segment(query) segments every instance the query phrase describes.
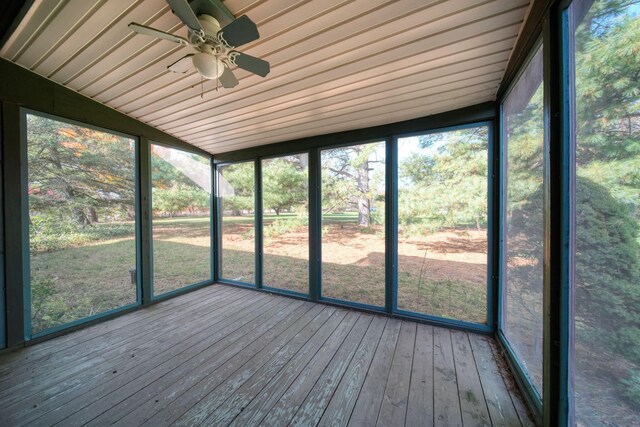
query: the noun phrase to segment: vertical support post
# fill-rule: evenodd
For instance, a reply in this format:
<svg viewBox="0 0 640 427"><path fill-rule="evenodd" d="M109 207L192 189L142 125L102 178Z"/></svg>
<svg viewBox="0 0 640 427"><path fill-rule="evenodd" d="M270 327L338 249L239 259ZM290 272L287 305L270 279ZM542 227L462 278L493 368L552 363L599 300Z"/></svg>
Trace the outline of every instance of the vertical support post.
<svg viewBox="0 0 640 427"><path fill-rule="evenodd" d="M138 302L147 305L151 303L153 296L153 264L152 219L151 180L151 144L147 138L141 137L138 143L138 166L137 170L138 176L138 195L139 204L137 210L139 229L138 242L138 284L139 295Z"/></svg>
<svg viewBox="0 0 640 427"><path fill-rule="evenodd" d="M217 233L217 221L215 220L216 216L216 175L214 166L213 157L211 156L209 160L210 176L210 198L209 202L210 214L210 222L209 226L210 234L210 280L214 283L217 279L216 273L217 265L216 261L217 251L216 239Z"/></svg>
<svg viewBox="0 0 640 427"><path fill-rule="evenodd" d="M3 125L2 104L0 101L0 185L0 349L5 348L6 346L6 312L5 297L6 293L5 280L5 263L4 265L5 253L4 224L4 182L2 174L3 169L3 152L4 142Z"/></svg>
<svg viewBox="0 0 640 427"><path fill-rule="evenodd" d="M263 268L263 231L262 186L262 163L260 159L256 159L254 163L254 179L255 189L254 193L255 197L254 204L255 213L254 217L255 245L255 284L258 289L263 288L263 276L262 272Z"/></svg>
<svg viewBox="0 0 640 427"><path fill-rule="evenodd" d="M313 301L317 301L321 295L321 279L322 275L321 268L321 233L322 221L320 161L320 151L317 147L309 151L309 186L308 191L309 209L309 296Z"/></svg>
<svg viewBox="0 0 640 427"><path fill-rule="evenodd" d="M215 160L213 160L212 168L213 180L214 184L213 191L213 214L216 220L214 225L215 237L214 235L215 242L213 254L214 270L214 282L217 282L222 276L222 219L223 209L224 209L219 192L218 178L219 179L217 166Z"/></svg>
<svg viewBox="0 0 640 427"><path fill-rule="evenodd" d="M570 280L572 268L571 241L571 179L574 166L568 122L569 112L567 103L570 99L570 76L568 68L568 45L565 34L567 15L556 6L551 8L543 23L544 45L544 86L546 159L545 163L544 256L544 341L543 386L543 421L545 426L568 426L570 419L570 351L571 329Z"/></svg>
<svg viewBox="0 0 640 427"><path fill-rule="evenodd" d="M6 341L7 347L12 347L20 345L30 338L30 313L31 303L29 277L28 214L28 181L26 135L26 121L17 104L7 102L3 102L2 110L3 174L3 191L5 199L12 201L4 205L5 232L4 239L12 244L6 246L5 251L6 317L7 328Z"/></svg>
<svg viewBox="0 0 640 427"><path fill-rule="evenodd" d="M385 310L390 314L395 312L397 308L398 264L398 187L397 183L398 171L398 149L397 136L385 139L385 210Z"/></svg>
<svg viewBox="0 0 640 427"><path fill-rule="evenodd" d="M495 159L494 166L494 173L496 176L493 181L494 189L494 198L493 205L495 210L493 216L495 223L494 231L492 235L495 242L493 252L496 257L494 265L495 287L496 291L494 316L495 330L500 331L503 325L503 320L506 315L507 297L503 286L506 286L506 261L505 244L507 236L507 230L505 222L507 208L506 207L507 201L505 197L507 184L507 147L505 143L503 129L504 124L503 119L503 112L502 105L500 105L496 122L498 127L497 136L495 143L494 155Z"/></svg>
<svg viewBox="0 0 640 427"><path fill-rule="evenodd" d="M500 139L496 136L501 134L495 130L498 120L497 118L488 124L488 204L488 219L487 234L488 242L487 251L488 255L487 294L487 325L493 333L498 330L499 284L500 275L499 273L501 264L500 259L501 249L500 236L501 216L500 203L502 186L501 185L500 152Z"/></svg>

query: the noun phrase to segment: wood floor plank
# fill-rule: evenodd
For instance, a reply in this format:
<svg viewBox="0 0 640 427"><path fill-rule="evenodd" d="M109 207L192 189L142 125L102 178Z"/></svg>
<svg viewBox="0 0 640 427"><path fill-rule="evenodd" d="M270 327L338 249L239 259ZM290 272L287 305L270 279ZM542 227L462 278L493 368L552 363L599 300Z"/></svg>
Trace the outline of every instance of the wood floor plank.
<svg viewBox="0 0 640 427"><path fill-rule="evenodd" d="M247 363L245 368L236 373L234 379L226 382L211 393L208 405L215 408L204 422L205 425L228 425L238 415L257 393L260 393L265 386L299 351L316 333L334 312L334 308L325 307L321 314L316 317L299 332L275 354L271 352L265 355L261 355L260 359ZM270 360L264 360L267 356ZM185 421L190 420L186 417Z"/></svg>
<svg viewBox="0 0 640 427"><path fill-rule="evenodd" d="M142 338L153 339L165 333L166 328L178 317L170 317L166 319L150 319L148 323L152 327L136 329L137 333L115 339L102 341L95 343L87 342L85 352L74 348L55 352L52 356L39 361L35 366L30 365L20 369L16 369L11 377L0 383L0 400L8 396L24 396L23 389L33 394L39 390L38 385L50 383L59 383L61 375L66 376L76 374L82 370L91 369L95 363L86 363L103 359L108 360L118 352L127 352L137 344ZM231 294L226 299L225 294L221 294L215 298L203 300L199 304L194 304L191 319L195 318L213 308L217 308L219 304L227 304L240 298ZM5 400L7 404L11 404L11 400Z"/></svg>
<svg viewBox="0 0 640 427"><path fill-rule="evenodd" d="M91 344L109 336L115 335L142 325L148 325L153 318L168 315L173 315L182 307L186 307L193 302L204 297L209 294L215 295L219 290L224 290L222 286L216 285L206 287L177 298L164 301L147 308L138 310L118 318L48 340L33 346L29 346L0 356L1 363L0 368L0 375L3 377L11 374L16 367L24 367L37 365L47 358L51 358L61 350L81 350L86 349L91 350Z"/></svg>
<svg viewBox="0 0 640 427"><path fill-rule="evenodd" d="M348 422L365 379L367 373L371 365L372 360L386 326L388 319L380 316L373 320L372 324L356 352L354 359L352 360L335 392L332 397L318 425L321 426L346 426Z"/></svg>
<svg viewBox="0 0 640 427"><path fill-rule="evenodd" d="M456 370L459 396L462 416L464 426L490 426L491 422L484 394L469 341L467 332L451 331L454 359Z"/></svg>
<svg viewBox="0 0 640 427"><path fill-rule="evenodd" d="M402 322L396 319L390 319L387 323L384 332L373 359L372 364L368 372L352 413L348 423L351 426L370 426L375 424L377 420L392 361Z"/></svg>
<svg viewBox="0 0 640 427"><path fill-rule="evenodd" d="M64 420L64 424L79 425L98 425L102 423L92 421L108 410L124 401L141 389L146 387L180 366L188 362L198 364L208 358L216 358L227 353L235 354L239 350L254 340L256 336L265 331L271 326L270 320L275 316L287 311L294 303L290 301L275 301L268 311L259 313L256 317L238 322L244 322L240 328L233 329L231 333L221 339L217 337L211 341L208 337L203 340L192 341L186 346L182 347L180 353L153 369L144 373L137 381L129 381L110 394L78 410L71 416Z"/></svg>
<svg viewBox="0 0 640 427"><path fill-rule="evenodd" d="M364 316L358 320L364 324L367 324L367 328L363 334L358 333L358 324L355 325L352 331L322 374L317 380L315 384L291 421L289 425L317 425L325 411L332 396L338 385L342 379L344 374L361 345L363 340L371 336L375 337L382 328L384 322L380 322L378 317Z"/></svg>
<svg viewBox="0 0 640 427"><path fill-rule="evenodd" d="M297 332L304 328L323 310L311 303L304 303L291 315L254 341L253 343L229 359L217 358L193 370L189 374L182 377L176 384L157 394L143 404L139 405L134 411L119 420L116 424L124 426L141 425L166 406L170 405L176 409L183 408L183 413L191 407L204 399L208 403L217 400L225 400L230 393L228 390L233 386L240 386L243 380L255 366L259 364L261 358L268 358L279 352ZM229 389L226 389L220 385L228 385ZM184 396L178 403L174 401Z"/></svg>
<svg viewBox="0 0 640 427"><path fill-rule="evenodd" d="M344 321L340 326L340 334L336 335L336 339L330 340L323 346L319 350L309 363L293 382L277 403L266 416L259 425L272 426L276 425L280 426L287 425L315 383L318 377L324 370L349 336L356 336L361 332L363 335L371 319L365 319L361 320L362 315L359 313L348 313ZM353 332L356 325L359 327Z"/></svg>
<svg viewBox="0 0 640 427"><path fill-rule="evenodd" d="M63 371L57 376L45 376L34 379L35 385L25 393L16 393L2 400L5 404L0 410L0 418L9 412L13 418L25 423L57 407L85 394L93 387L102 386L102 381L113 380L118 373L123 374L136 367L146 363L164 349L158 346L158 342L164 342L174 340L176 344L203 328L210 326L209 320L216 321L223 320L226 315L232 315L234 311L249 306L250 301L237 300L233 301L223 300L220 307L215 304L211 304L211 309L219 309L220 319L212 319L205 317L196 321L179 323L181 326L168 329L160 334L160 338L156 335L147 335L142 339L132 342L132 347L122 347L114 346L111 352L104 352L100 355L93 358L93 364L76 365Z"/></svg>
<svg viewBox="0 0 640 427"><path fill-rule="evenodd" d="M406 426L420 425L425 426L432 426L434 421L433 402L434 397L433 356L434 343L433 338L433 327L425 324L418 324L416 334L416 343L414 351L414 358L409 391L409 398L407 407Z"/></svg>
<svg viewBox="0 0 640 427"><path fill-rule="evenodd" d="M519 417L499 368L488 340L488 338L477 335L470 335L469 339L476 363L481 382L483 387L491 419L494 426L521 426L522 422Z"/></svg>
<svg viewBox="0 0 640 427"><path fill-rule="evenodd" d="M462 418L458 393L458 387L455 368L450 331L442 328L434 328L434 426L453 427L462 426Z"/></svg>
<svg viewBox="0 0 640 427"><path fill-rule="evenodd" d="M192 383L204 378L218 384L226 379L237 369L266 347L279 344L280 335L285 335L290 326L297 324L298 320L311 310L315 311L311 302L293 301L286 309L280 310L277 314L246 335L244 340L236 343L214 357L209 356L208 352L203 352L199 360L186 363L171 371L153 383L139 390L92 421L92 425L113 425L127 415L151 401L159 401L159 394L169 388L173 388L173 392L180 391L176 384ZM131 421L122 423L120 425L139 425L142 421L134 417ZM211 390L213 386L207 386L207 381L200 381L198 388L207 388ZM309 323L305 318L303 324Z"/></svg>
<svg viewBox="0 0 640 427"><path fill-rule="evenodd" d="M535 426L493 338L343 309L230 286L216 284L19 351L0 355L0 425L23 426L79 425L155 426L176 425L217 425L250 426L262 425L383 426Z"/></svg>
<svg viewBox="0 0 640 427"><path fill-rule="evenodd" d="M342 334L346 335L345 327L340 327L348 314L347 310L336 310L312 338L273 378L268 378L266 386L262 389L253 388L245 391L245 397L250 403L246 404L230 425L237 426L257 425L278 401L297 377L307 366L309 362L323 346L334 346L333 342L338 341ZM350 324L352 319L348 320Z"/></svg>
<svg viewBox="0 0 640 427"><path fill-rule="evenodd" d="M203 317L203 322L183 323L181 327L166 331L161 340L142 340L138 343L138 347L131 352L114 359L105 361L100 356L95 359L104 362L84 371L79 375L68 372L66 377L52 384L50 381L42 381L44 386L49 385L42 392L24 399L21 403L25 408L21 411L10 412L13 418L25 424L49 412L80 398L84 398L87 393L95 393L94 389L99 388L103 393L107 390L110 383L122 376L128 376L133 369L142 366L152 368L154 361L171 345L177 345L192 335L217 324L221 325L229 318L237 314L238 310L247 310L253 302L240 299L231 303L220 309L220 317L212 318ZM258 298L254 303L260 303L264 298ZM160 346L159 343L168 343Z"/></svg>
<svg viewBox="0 0 640 427"><path fill-rule="evenodd" d="M377 426L405 425L406 414L415 342L416 330L416 323L403 321L401 328L383 398L377 422Z"/></svg>
<svg viewBox="0 0 640 427"><path fill-rule="evenodd" d="M165 350L157 354L148 361L144 367L137 371L135 369L124 372L119 375L115 374L113 379L106 380L96 388L77 397L70 402L58 407L46 414L41 424L46 425L50 421L60 422L85 407L101 400L106 396L116 391L120 388L133 381L140 381L140 378L146 378L150 375L156 374L167 361L182 356L183 352L200 350L204 346L216 343L239 329L247 323L255 318L253 307L250 301L248 306L226 318L218 326L222 329L218 329L212 334L208 331L190 335L188 339L178 345L167 346ZM272 298L264 298L259 301L270 308L277 302ZM211 334L207 337L203 337L204 333ZM34 423L38 423L38 419Z"/></svg>

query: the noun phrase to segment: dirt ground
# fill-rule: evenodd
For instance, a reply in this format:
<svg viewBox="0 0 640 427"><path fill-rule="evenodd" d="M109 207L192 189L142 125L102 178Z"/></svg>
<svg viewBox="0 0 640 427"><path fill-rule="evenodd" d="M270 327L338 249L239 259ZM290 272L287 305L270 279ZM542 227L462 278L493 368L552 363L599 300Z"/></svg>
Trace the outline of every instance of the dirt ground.
<svg viewBox="0 0 640 427"><path fill-rule="evenodd" d="M399 281L398 304L400 309L482 323L486 322L487 250L486 230L448 230L414 238L402 238L399 242ZM384 227L378 226L363 229L352 223L334 223L323 226L322 243L323 275L322 292L323 296L378 306L384 306L385 260ZM305 228L273 237L264 240L265 264L265 284L272 286L306 293L308 280L308 236ZM251 223L230 222L223 227L223 270L228 278L252 278L254 242Z"/></svg>

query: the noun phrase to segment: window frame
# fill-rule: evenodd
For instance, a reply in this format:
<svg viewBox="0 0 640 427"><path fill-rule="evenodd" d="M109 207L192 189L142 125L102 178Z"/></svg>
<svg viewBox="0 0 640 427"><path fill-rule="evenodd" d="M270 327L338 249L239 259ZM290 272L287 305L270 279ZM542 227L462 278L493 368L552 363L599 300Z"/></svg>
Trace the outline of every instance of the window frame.
<svg viewBox="0 0 640 427"><path fill-rule="evenodd" d="M213 162L214 188L214 197L215 201L214 205L215 213L215 235L216 247L214 261L214 282L239 286L252 289L262 289L262 281L261 262L259 256L262 242L262 238L258 239L258 234L262 235L262 225L257 222L262 219L262 215L258 213L258 208L262 206L258 204L258 197L262 195L258 191L258 187L261 182L256 179L259 173L257 165L259 162L259 158L254 158L224 162L215 162L215 157ZM242 163L253 163L254 173L253 185L254 205L254 219L253 223L254 231L254 284L225 278L220 275L222 264L223 249L222 242L222 211L220 211L220 200L218 176L220 169L227 166Z"/></svg>
<svg viewBox="0 0 640 427"><path fill-rule="evenodd" d="M159 294L155 294L154 285L155 271L154 267L153 230L153 198L152 159L151 148L155 145L170 149L205 157L197 151L174 146L170 144L158 142L154 140L149 140L146 149L149 162L148 172L149 188L149 249L150 255L149 259L150 273L148 281L149 285L150 301L161 301L176 295L203 287L214 283L214 247L215 241L213 203L214 196L213 189L213 178L214 170L212 167L212 156L208 157L209 163L210 176L209 219L210 249L209 264L209 278L204 280L189 284L176 289Z"/></svg>
<svg viewBox="0 0 640 427"><path fill-rule="evenodd" d="M136 309L143 304L142 268L142 231L141 227L142 217L140 200L141 196L140 173L140 160L141 142L139 137L99 126L28 108L20 107L20 155L23 160L21 170L21 184L22 204L21 208L23 260L22 267L24 300L23 301L24 337L25 341L44 338L81 325L94 322L99 319L108 318ZM135 213L136 287L136 302L108 310L45 329L36 333L32 333L31 304L32 306L30 272L31 274L29 227L28 174L28 139L27 118L29 114L55 121L131 139L134 143L134 154L133 158L135 191L134 200Z"/></svg>
<svg viewBox="0 0 640 427"><path fill-rule="evenodd" d="M264 236L263 199L264 187L261 175L260 180L260 207L259 218L261 226L261 241L260 249L258 253L261 277L260 282L263 289L281 294L300 298L309 299L312 293L311 278L312 271L311 266L311 253L312 249L311 244L311 231L312 227L311 220L311 207L309 194L311 190L311 181L310 172L311 174L310 159L311 155L309 150L302 150L300 151L283 154L276 154L257 158L255 163L260 163L260 173L262 176L263 161L277 159L285 157L306 154L307 156L307 196L309 223L307 227L308 248L307 267L307 293L299 292L287 289L270 286L264 284Z"/></svg>
<svg viewBox="0 0 640 427"><path fill-rule="evenodd" d="M487 250L486 289L486 324L478 323L400 309L397 305L397 293L398 289L397 270L395 274L394 290L395 294L393 312L405 316L426 321L433 324L460 329L473 330L478 332L489 333L494 332L495 318L495 308L494 297L497 293L495 277L495 250L492 235L493 237L496 226L496 214L495 199L497 193L495 189L496 173L494 165L496 143L494 121L478 121L431 129L425 131L413 132L404 134L394 135L396 143L399 139L411 137L435 134L480 127L487 127L488 132L487 175ZM397 248L398 242L398 217L397 210L399 169L396 157L394 166L395 218L395 233L393 237L396 247L394 265L398 268ZM396 156L398 149L396 145Z"/></svg>

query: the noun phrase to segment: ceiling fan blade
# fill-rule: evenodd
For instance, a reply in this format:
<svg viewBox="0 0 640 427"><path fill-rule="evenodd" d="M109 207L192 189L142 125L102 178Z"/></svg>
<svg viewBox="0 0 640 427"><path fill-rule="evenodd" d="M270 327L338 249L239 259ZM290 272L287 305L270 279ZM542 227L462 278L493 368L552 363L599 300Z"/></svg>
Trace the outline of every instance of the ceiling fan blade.
<svg viewBox="0 0 640 427"><path fill-rule="evenodd" d="M175 15L188 27L194 30L202 30L201 24L198 20L196 15L189 5L187 0L166 0Z"/></svg>
<svg viewBox="0 0 640 427"><path fill-rule="evenodd" d="M231 62L243 69L258 75L264 77L270 72L270 65L267 61L245 54L236 51L232 51L229 55Z"/></svg>
<svg viewBox="0 0 640 427"><path fill-rule="evenodd" d="M225 67L224 71L220 77L219 76L219 81L221 85L225 88L231 88L235 87L239 83L232 71L229 68Z"/></svg>
<svg viewBox="0 0 640 427"><path fill-rule="evenodd" d="M238 47L255 40L259 39L259 33L256 25L248 16L243 15L232 22L220 30L217 34L229 47Z"/></svg>
<svg viewBox="0 0 640 427"><path fill-rule="evenodd" d="M191 45L185 38L181 37L168 33L149 27L132 22L128 25L131 30L140 34L147 35L163 39L177 43L183 45Z"/></svg>
<svg viewBox="0 0 640 427"><path fill-rule="evenodd" d="M193 54L188 54L182 58L167 67L168 70L177 73L186 73L193 65L192 60Z"/></svg>

